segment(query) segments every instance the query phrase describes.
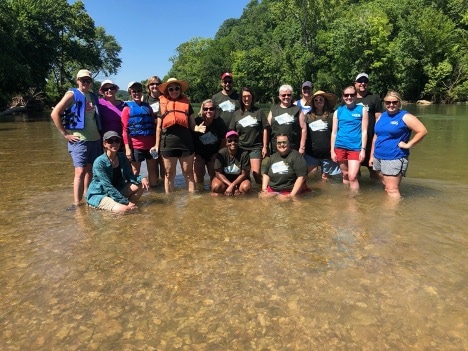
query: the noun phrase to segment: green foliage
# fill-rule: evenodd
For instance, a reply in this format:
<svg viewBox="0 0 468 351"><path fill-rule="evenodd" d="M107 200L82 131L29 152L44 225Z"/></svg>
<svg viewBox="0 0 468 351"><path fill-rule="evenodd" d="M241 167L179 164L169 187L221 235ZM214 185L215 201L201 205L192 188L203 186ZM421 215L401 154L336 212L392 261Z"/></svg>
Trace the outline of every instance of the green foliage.
<svg viewBox="0 0 468 351"><path fill-rule="evenodd" d="M76 71L82 68L88 68L94 73L115 74L121 63L119 56L121 48L112 36L106 34L103 28L95 28L94 21L87 13L82 0L71 4L64 0L8 0L0 2L0 43L2 49L0 55L0 96L10 97L16 94L25 93L30 87L45 91L49 99L54 101L74 83ZM5 86L3 82L11 82Z"/></svg>
<svg viewBox="0 0 468 351"><path fill-rule="evenodd" d="M397 89L408 101L424 98L436 101L455 101L466 100L468 75L466 60L468 56L468 9L466 0L309 0L252 0L245 8L240 19L229 19L224 22L213 40L198 38L180 46L172 60L173 66L169 75L185 79L191 84L190 95L200 101L218 91L220 74L225 71L233 71L236 87L249 86L256 94L257 99L265 103L276 97L278 87L282 84L290 84L298 90L303 80L312 80L315 88L339 93L343 87L352 84L356 74L363 71L370 74L372 91L383 95L389 89Z"/></svg>

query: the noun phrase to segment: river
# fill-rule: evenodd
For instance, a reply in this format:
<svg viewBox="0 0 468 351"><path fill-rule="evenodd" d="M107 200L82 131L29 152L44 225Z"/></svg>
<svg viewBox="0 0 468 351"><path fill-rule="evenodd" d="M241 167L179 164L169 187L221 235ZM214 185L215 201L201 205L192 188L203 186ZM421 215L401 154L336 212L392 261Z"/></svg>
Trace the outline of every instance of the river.
<svg viewBox="0 0 468 351"><path fill-rule="evenodd" d="M281 202L249 196L237 198L212 198L207 191L188 196L179 181L177 192L167 197L161 187L142 196L137 213L118 216L81 206L75 211L64 210L72 201L73 168L63 139L49 119L20 115L0 119L0 159L2 200L0 204L0 350L384 350L468 350L467 325L467 268L468 106L446 106L408 106L428 128L429 136L412 150L408 172L401 185L402 202L389 201L381 186L370 181L364 168L359 196L350 196L337 179L326 184L314 178L307 181L313 191L296 202Z"/></svg>

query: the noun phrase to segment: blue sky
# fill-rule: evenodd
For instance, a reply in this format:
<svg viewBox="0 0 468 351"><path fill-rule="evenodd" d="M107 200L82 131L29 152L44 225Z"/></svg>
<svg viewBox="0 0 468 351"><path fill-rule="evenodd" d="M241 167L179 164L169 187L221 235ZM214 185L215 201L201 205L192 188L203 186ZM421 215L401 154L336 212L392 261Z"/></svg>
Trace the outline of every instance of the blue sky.
<svg viewBox="0 0 468 351"><path fill-rule="evenodd" d="M131 81L140 81L148 78L153 75L159 75L162 79L173 65L168 59L176 54L175 48L194 37L213 38L222 23L228 18L239 18L242 14L244 8L251 0L171 0L167 1L155 0L112 0L108 1L96 0L83 0L87 12L94 20L96 26L105 27L106 33L114 36L123 49L120 54L122 64L117 75L110 78L123 89ZM101 81L107 77L98 76L96 79ZM75 0L67 0L72 4Z"/></svg>

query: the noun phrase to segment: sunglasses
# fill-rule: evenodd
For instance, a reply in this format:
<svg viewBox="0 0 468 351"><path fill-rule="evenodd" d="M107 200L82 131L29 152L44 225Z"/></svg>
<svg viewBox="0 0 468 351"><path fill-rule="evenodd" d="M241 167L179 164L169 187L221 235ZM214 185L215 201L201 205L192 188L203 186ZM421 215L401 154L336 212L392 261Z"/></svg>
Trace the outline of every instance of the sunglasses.
<svg viewBox="0 0 468 351"><path fill-rule="evenodd" d="M231 84L234 82L231 80L224 80L224 82L223 80L224 84Z"/></svg>
<svg viewBox="0 0 468 351"><path fill-rule="evenodd" d="M142 93L142 90L131 90L132 95L133 94L137 94Z"/></svg>
<svg viewBox="0 0 468 351"><path fill-rule="evenodd" d="M289 143L286 141L277 141L277 143L275 144L280 145L286 145Z"/></svg>
<svg viewBox="0 0 468 351"><path fill-rule="evenodd" d="M356 96L356 94L343 94L343 97L348 98Z"/></svg>
<svg viewBox="0 0 468 351"><path fill-rule="evenodd" d="M326 100L322 98L317 98L313 100L315 101L313 102L323 102Z"/></svg>
<svg viewBox="0 0 468 351"><path fill-rule="evenodd" d="M366 79L360 79L362 78L359 79L355 82L359 83L363 83L367 84L369 81Z"/></svg>
<svg viewBox="0 0 468 351"><path fill-rule="evenodd" d="M162 83L150 83L149 86L158 86Z"/></svg>
<svg viewBox="0 0 468 351"><path fill-rule="evenodd" d="M111 139L107 139L106 142L108 144L115 144L120 143L120 139L118 138L109 138Z"/></svg>
<svg viewBox="0 0 468 351"><path fill-rule="evenodd" d="M286 97L290 97L293 95L291 94L281 94L281 97L284 97L282 98Z"/></svg>
<svg viewBox="0 0 468 351"><path fill-rule="evenodd" d="M116 89L116 87L112 86L113 87L104 88L101 90L105 92L108 91L115 91Z"/></svg>
<svg viewBox="0 0 468 351"><path fill-rule="evenodd" d="M172 87L168 88L168 90L169 92L180 91L180 87L178 86L174 87Z"/></svg>
<svg viewBox="0 0 468 351"><path fill-rule="evenodd" d="M384 101L385 105L398 105L399 103L399 101L397 100L395 101Z"/></svg>
<svg viewBox="0 0 468 351"><path fill-rule="evenodd" d="M88 84L92 83L92 79L86 78L82 79L79 79L81 83L86 83Z"/></svg>
<svg viewBox="0 0 468 351"><path fill-rule="evenodd" d="M231 139L232 138L228 138L227 141L227 143L236 143L236 145L239 141L237 138Z"/></svg>
<svg viewBox="0 0 468 351"><path fill-rule="evenodd" d="M205 107L204 106L203 111L214 111L214 107Z"/></svg>

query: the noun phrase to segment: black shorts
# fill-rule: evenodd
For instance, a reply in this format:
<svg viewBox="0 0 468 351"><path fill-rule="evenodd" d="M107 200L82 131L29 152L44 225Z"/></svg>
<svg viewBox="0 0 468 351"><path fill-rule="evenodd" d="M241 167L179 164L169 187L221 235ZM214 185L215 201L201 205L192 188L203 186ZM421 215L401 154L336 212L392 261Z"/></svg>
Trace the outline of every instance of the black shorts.
<svg viewBox="0 0 468 351"><path fill-rule="evenodd" d="M173 149L175 150L170 150L160 151L160 153L163 157L168 158L173 157L180 158L187 157L195 153L194 152L194 151L189 150Z"/></svg>

